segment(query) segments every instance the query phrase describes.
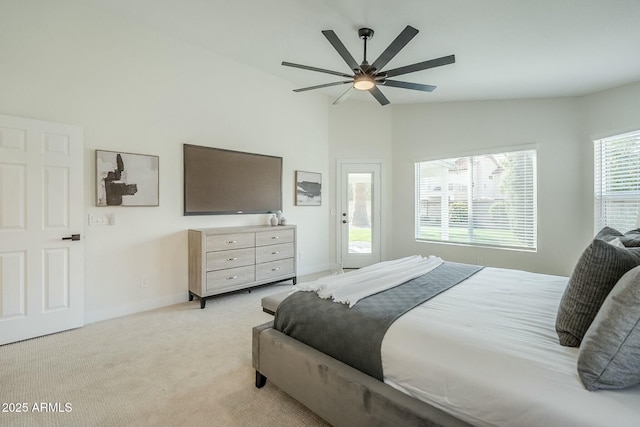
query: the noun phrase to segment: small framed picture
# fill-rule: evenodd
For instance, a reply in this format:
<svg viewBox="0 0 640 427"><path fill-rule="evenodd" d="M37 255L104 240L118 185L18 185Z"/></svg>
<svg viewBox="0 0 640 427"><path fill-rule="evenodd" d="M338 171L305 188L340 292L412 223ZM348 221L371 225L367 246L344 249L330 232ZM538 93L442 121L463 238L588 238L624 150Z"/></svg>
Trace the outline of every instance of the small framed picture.
<svg viewBox="0 0 640 427"><path fill-rule="evenodd" d="M296 175L295 179L296 185L296 195L295 204L299 206L321 206L321 200L322 174L320 173L301 171L296 171Z"/></svg>
<svg viewBox="0 0 640 427"><path fill-rule="evenodd" d="M108 151L96 150L96 206L159 206L159 156L147 155Z"/></svg>

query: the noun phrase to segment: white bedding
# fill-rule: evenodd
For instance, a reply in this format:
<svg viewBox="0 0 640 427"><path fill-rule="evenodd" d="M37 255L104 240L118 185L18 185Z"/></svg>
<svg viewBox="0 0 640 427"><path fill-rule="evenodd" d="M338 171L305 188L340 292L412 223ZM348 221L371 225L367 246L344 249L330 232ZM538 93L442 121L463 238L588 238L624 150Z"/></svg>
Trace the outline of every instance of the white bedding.
<svg viewBox="0 0 640 427"><path fill-rule="evenodd" d="M625 390L588 392L583 386L576 371L578 349L560 346L555 330L555 319L558 305L568 278L504 269L486 268L470 278L409 312L394 322L387 332L382 344L382 358L385 383L444 410L476 426L542 426L619 427L640 425L640 386Z"/></svg>
<svg viewBox="0 0 640 427"><path fill-rule="evenodd" d="M378 263L344 274L323 277L311 282L302 283L293 287L297 290L316 292L319 297L332 300L338 303L343 303L352 307L360 300L368 296L384 291L425 274L442 264L443 260L436 256L423 257L419 255L407 257Z"/></svg>

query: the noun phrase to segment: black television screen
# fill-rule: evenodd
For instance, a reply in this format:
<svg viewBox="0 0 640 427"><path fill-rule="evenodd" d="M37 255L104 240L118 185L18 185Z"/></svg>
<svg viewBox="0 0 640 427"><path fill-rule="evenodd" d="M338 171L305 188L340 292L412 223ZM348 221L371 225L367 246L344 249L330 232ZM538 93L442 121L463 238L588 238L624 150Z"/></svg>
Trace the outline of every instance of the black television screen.
<svg viewBox="0 0 640 427"><path fill-rule="evenodd" d="M183 154L184 166L184 215L246 214L275 212L282 209L282 157L264 155L207 147L184 144Z"/></svg>

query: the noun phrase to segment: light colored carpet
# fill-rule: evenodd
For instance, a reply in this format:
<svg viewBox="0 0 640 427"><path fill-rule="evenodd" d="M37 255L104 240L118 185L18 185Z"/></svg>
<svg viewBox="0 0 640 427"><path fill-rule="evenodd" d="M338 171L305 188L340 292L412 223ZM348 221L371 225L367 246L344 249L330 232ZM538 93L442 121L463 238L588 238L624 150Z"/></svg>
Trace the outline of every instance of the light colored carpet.
<svg viewBox="0 0 640 427"><path fill-rule="evenodd" d="M287 289L291 285L271 285L244 293L228 295L208 300L205 309L201 311L199 300L88 325L82 328L0 347L0 425L7 426L327 426L324 421L268 382L263 389L255 389L255 372L251 366L251 328L273 318L260 310L260 298ZM15 410L18 403L26 403L26 413L2 412L3 408ZM42 408L43 402L47 411L34 411Z"/></svg>

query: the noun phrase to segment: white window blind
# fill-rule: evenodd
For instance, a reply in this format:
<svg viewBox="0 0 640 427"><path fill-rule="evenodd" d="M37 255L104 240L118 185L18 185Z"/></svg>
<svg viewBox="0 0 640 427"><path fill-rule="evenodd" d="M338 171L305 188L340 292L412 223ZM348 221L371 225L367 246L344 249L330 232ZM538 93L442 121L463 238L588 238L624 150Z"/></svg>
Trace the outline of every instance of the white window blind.
<svg viewBox="0 0 640 427"><path fill-rule="evenodd" d="M416 194L415 239L421 241L437 241L530 250L536 250L537 238L536 150L520 150L508 152L487 154L418 162L415 163Z"/></svg>
<svg viewBox="0 0 640 427"><path fill-rule="evenodd" d="M636 222L640 209L640 131L636 132L629 133L595 141L594 161L595 165L594 178L594 196L595 200L594 225L595 233L607 225L623 232L637 228Z"/></svg>

